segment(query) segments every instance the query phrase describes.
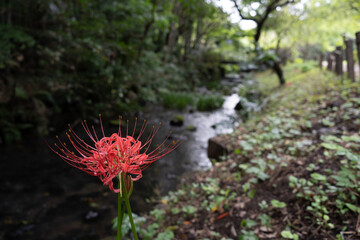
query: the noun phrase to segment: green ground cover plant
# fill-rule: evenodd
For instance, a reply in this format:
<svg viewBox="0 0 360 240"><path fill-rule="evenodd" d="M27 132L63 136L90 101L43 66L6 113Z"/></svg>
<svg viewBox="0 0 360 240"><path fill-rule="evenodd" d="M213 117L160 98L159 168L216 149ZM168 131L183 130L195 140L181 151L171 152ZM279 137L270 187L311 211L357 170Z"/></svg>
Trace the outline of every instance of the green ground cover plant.
<svg viewBox="0 0 360 240"><path fill-rule="evenodd" d="M175 109L182 110L186 108L188 106L192 106L195 102L195 100L194 93L188 92L168 92L170 93L166 93L162 94L162 100L164 107L171 109Z"/></svg>
<svg viewBox="0 0 360 240"><path fill-rule="evenodd" d="M275 87L272 83L278 80L265 72L257 75L262 93L267 104L263 112L257 114L250 120L236 129L233 134L223 136L230 153L206 172L199 172L183 179L179 189L163 197L161 203L157 208L163 212L162 218L158 219L151 215L146 218L145 228L158 223L157 233L172 230L175 240L183 237L195 239L353 239L359 238L360 224L358 218L360 211L359 197L360 191L360 86L346 81L342 84L340 79L331 74L313 68L308 71L300 72L292 65L285 67L288 83L285 87Z"/></svg>
<svg viewBox="0 0 360 240"><path fill-rule="evenodd" d="M207 96L200 96L197 102L197 110L202 111L208 111L217 109L221 107L224 101L224 99L219 95L209 95Z"/></svg>
<svg viewBox="0 0 360 240"><path fill-rule="evenodd" d="M203 96L199 96L199 95L193 92L168 92L162 94L162 102L164 107L170 109L184 110L185 108L196 106L197 110L202 111L209 111L217 109L221 107L224 101L223 96L216 94L211 94Z"/></svg>

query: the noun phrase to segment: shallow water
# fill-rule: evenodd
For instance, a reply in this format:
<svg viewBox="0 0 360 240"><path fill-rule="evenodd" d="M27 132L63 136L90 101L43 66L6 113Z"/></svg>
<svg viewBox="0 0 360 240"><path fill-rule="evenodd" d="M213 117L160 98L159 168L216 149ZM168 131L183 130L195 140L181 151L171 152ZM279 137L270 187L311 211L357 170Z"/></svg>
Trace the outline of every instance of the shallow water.
<svg viewBox="0 0 360 240"><path fill-rule="evenodd" d="M105 186L96 178L88 175L66 164L48 148L43 139L27 137L21 145L5 146L0 146L1 156L0 195L2 200L0 204L1 213L0 218L0 239L101 239L107 236L115 236L115 231L111 229L111 220L116 217L117 196ZM226 97L222 108L211 112L203 112L191 111L183 112L166 110L159 106L149 106L144 112L139 114L139 119L147 119L150 125L157 125L162 121L162 126L154 139L154 143L161 143L171 129L172 136L183 141L181 145L171 153L153 164L145 170L143 178L139 181L134 183L134 190L131 201L133 211L139 213L149 210L154 206L146 200L165 194L170 190L174 190L182 174L191 171L205 170L211 167L211 162L207 156L207 145L208 139L218 134L231 133L238 118L234 108L239 99L236 93ZM182 114L184 118L184 126L180 127L170 126L170 119L178 114ZM223 84L231 84L235 86L240 82L240 78L234 78L230 81L223 80ZM79 123L75 129L80 135L85 136ZM196 131L192 132L185 129L188 125L196 126ZM106 132L110 132L117 127L105 126ZM55 139L50 136L46 139ZM61 137L65 139L64 133Z"/></svg>
<svg viewBox="0 0 360 240"><path fill-rule="evenodd" d="M207 156L207 146L209 138L211 138L219 134L231 133L237 120L237 115L234 109L235 106L239 100L239 96L235 93L229 96L225 96L225 101L222 108L211 112L198 112L196 111L192 113L188 112L184 113L175 111L165 111L161 109L155 109L151 112L157 112L158 121L164 122L163 131L160 131L159 136L165 136L169 128L173 132L172 136L184 141L174 152L155 163L153 167L157 169L157 176L161 176L158 182L157 187L162 195L171 190L175 189L178 179L184 172L203 170L210 168L212 164L210 160ZM170 119L180 113L184 118L184 126L180 127L174 127L169 125ZM192 126L196 127L196 131L193 132L185 129L188 126ZM153 116L149 116L150 120Z"/></svg>

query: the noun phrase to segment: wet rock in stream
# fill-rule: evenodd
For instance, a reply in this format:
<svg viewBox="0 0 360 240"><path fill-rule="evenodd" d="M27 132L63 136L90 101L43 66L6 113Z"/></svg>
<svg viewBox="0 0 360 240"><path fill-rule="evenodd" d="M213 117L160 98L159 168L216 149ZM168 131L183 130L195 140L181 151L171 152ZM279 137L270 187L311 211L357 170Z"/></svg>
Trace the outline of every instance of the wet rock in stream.
<svg viewBox="0 0 360 240"><path fill-rule="evenodd" d="M214 159L218 161L220 160L220 157L228 154L228 149L226 145L227 145L226 142L228 141L224 141L224 137L222 136L216 136L212 138L211 137L208 141L208 145L207 152L209 158Z"/></svg>
<svg viewBox="0 0 360 240"><path fill-rule="evenodd" d="M235 109L235 110L240 111L245 109L243 102L241 100L236 104Z"/></svg>
<svg viewBox="0 0 360 240"><path fill-rule="evenodd" d="M183 126L184 122L184 117L182 115L178 115L174 117L170 120L170 125L173 126Z"/></svg>
<svg viewBox="0 0 360 240"><path fill-rule="evenodd" d="M186 130L193 132L197 130L197 128L195 126L191 125L190 125L186 127Z"/></svg>

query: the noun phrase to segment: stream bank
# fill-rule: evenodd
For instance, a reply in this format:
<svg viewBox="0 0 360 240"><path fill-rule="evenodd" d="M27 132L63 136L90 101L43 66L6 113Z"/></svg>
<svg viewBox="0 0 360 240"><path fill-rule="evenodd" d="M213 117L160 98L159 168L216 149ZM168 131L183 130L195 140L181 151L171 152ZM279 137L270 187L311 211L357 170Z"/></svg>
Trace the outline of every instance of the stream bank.
<svg viewBox="0 0 360 240"><path fill-rule="evenodd" d="M234 133L227 136L231 141L228 155L210 169L185 177L177 190L161 198L161 203L148 216L142 226L144 239L151 239L165 235L177 239L252 239L358 239L360 227L359 222L359 192L360 132L360 89L357 83L347 81L341 82L336 76L313 69L299 74L293 66L288 66L286 70L288 82L286 86L276 89L268 88L272 93L266 109L252 119L236 128ZM267 73L261 75L263 85L269 86Z"/></svg>
<svg viewBox="0 0 360 240"><path fill-rule="evenodd" d="M2 239L76 239L102 239L115 233L111 227L112 221L116 215L117 196L104 187L98 179L88 175L66 164L48 149L43 139L28 136L20 145L1 146L2 160L0 164L3 173L0 177L0 193L2 198L1 207L2 211L0 227ZM162 126L153 142L160 142L167 136L169 129L173 132L171 136L185 141L180 147L163 159L159 160L145 171L143 179L134 183L134 192L132 196L132 207L134 212L141 213L151 210L154 206L151 199L155 199L174 189L178 183L182 174L194 171L209 169L212 165L206 153L208 139L219 134L230 133L239 118L234 108L238 101L237 86L244 80L237 77L223 80L222 84L230 84L234 86L233 93L226 97L222 108L211 112L199 112L195 111L183 112L172 110L166 110L159 106L150 106L144 112L139 114L139 119L147 119L150 126L162 122ZM176 114L183 114L185 126L181 127L170 126L170 119ZM73 128L82 137L86 137L79 124ZM111 132L115 127L107 124L104 131ZM185 130L188 125L194 126L196 131ZM58 133L60 138L64 139L64 132ZM55 139L55 134L48 137L47 139Z"/></svg>

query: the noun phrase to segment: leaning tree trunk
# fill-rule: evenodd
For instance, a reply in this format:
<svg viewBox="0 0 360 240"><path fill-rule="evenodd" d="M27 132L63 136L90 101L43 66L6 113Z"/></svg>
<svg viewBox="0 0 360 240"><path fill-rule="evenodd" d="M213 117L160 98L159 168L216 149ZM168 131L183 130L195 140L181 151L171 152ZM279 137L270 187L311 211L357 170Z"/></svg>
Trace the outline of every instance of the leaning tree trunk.
<svg viewBox="0 0 360 240"><path fill-rule="evenodd" d="M285 80L284 78L282 69L279 62L275 61L274 62L272 68L274 70L277 75L279 79L280 85L284 85L285 84Z"/></svg>

